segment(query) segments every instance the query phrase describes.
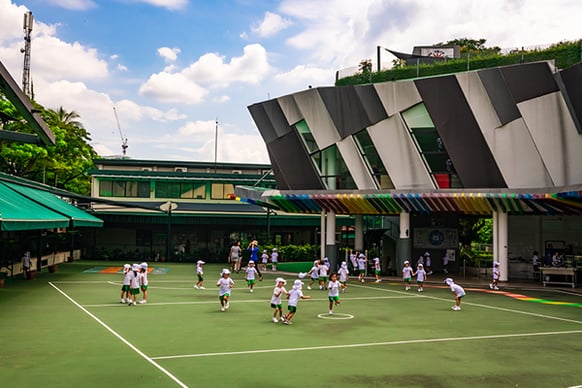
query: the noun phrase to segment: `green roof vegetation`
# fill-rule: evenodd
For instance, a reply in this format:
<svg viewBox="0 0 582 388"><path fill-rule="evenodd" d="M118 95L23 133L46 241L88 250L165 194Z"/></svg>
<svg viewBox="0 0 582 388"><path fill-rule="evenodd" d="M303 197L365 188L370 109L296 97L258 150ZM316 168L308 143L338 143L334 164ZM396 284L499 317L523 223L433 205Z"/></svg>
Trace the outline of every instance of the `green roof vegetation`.
<svg viewBox="0 0 582 388"><path fill-rule="evenodd" d="M492 53L488 50L481 54L472 54L467 58L466 53L464 58L443 60L432 64L417 64L413 62L406 63L402 66L376 72L371 72L366 69L357 74L336 80L336 86L358 85L372 83L376 83L442 75L463 72L463 71L497 67L532 62L554 60L557 67L561 69L567 68L579 62L582 57L582 45L580 40L574 42L562 42L552 45L546 49L523 51L517 50L507 54Z"/></svg>

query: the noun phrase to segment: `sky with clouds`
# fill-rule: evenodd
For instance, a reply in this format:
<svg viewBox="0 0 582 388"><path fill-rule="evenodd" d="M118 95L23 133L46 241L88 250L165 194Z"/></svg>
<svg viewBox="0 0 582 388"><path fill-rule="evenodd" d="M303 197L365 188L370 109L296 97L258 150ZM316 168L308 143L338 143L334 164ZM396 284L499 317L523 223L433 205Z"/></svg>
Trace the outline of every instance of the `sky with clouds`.
<svg viewBox="0 0 582 388"><path fill-rule="evenodd" d="M35 100L45 107L77 112L92 138L91 144L101 156L121 155L122 136L128 139L128 157L139 159L269 163L266 147L247 109L252 104L312 87L333 85L337 70L357 66L362 59L376 60L376 46L410 53L414 45L428 45L462 37L487 39L486 45L507 48L539 46L582 38L582 25L578 19L582 12L582 1L575 0L182 0L0 0L0 60L21 85L23 64L23 14L31 10L35 19L32 35L31 76ZM381 67L390 67L393 58L387 52L381 59ZM215 156L215 136L218 127L218 151ZM121 134L117 126L114 106L119 118Z"/></svg>

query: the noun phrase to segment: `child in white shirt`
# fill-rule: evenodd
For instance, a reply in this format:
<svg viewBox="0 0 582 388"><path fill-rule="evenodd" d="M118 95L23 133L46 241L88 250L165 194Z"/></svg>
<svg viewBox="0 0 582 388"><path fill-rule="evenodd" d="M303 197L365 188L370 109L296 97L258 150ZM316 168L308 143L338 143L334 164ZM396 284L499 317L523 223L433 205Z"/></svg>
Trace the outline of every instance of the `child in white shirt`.
<svg viewBox="0 0 582 388"><path fill-rule="evenodd" d="M279 320L284 322L282 304L281 299L282 295L290 295L285 288L286 281L282 278L277 278L275 281L276 286L275 286L271 300L271 306L274 310L272 321L276 324ZM278 320L277 315L280 315Z"/></svg>

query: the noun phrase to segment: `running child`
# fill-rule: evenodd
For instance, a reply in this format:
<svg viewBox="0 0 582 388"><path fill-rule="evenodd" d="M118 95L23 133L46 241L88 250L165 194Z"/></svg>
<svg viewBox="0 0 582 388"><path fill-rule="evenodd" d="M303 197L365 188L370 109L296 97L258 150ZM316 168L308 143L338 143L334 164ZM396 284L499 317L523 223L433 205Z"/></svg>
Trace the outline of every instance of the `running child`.
<svg viewBox="0 0 582 388"><path fill-rule="evenodd" d="M312 268L307 273L307 275L310 275L310 282L308 286L308 290L311 290L311 286L317 281L319 284L319 260L315 260Z"/></svg>
<svg viewBox="0 0 582 388"><path fill-rule="evenodd" d="M264 249L261 258L261 264L260 271L261 271L265 272L267 269L267 267L269 256L266 249Z"/></svg>
<svg viewBox="0 0 582 388"><path fill-rule="evenodd" d="M272 248L271 259L272 267L272 271L276 271L276 269L278 261L279 254L278 253L277 248Z"/></svg>
<svg viewBox="0 0 582 388"><path fill-rule="evenodd" d="M319 290L323 290L327 289L328 275L329 268L326 264L325 262L327 258L323 258L323 263L319 265L318 270L319 268Z"/></svg>
<svg viewBox="0 0 582 388"><path fill-rule="evenodd" d="M413 274L413 270L410 266L409 261L405 261L404 264L402 271L403 282L405 286L405 290L410 290L411 286L411 281Z"/></svg>
<svg viewBox="0 0 582 388"><path fill-rule="evenodd" d="M357 260L359 272L359 278L362 283L365 282L365 274L366 270L367 260L364 254L360 253Z"/></svg>
<svg viewBox="0 0 582 388"><path fill-rule="evenodd" d="M140 280L140 288L142 293L142 297L140 301L138 302L141 304L146 304L147 302L148 279L147 275L148 269L148 265L145 261L139 265L140 269L140 274L139 272Z"/></svg>
<svg viewBox="0 0 582 388"><path fill-rule="evenodd" d="M381 267L380 258L377 257L373 259L374 265L374 270L375 276L376 278L375 283L378 283L382 281L381 276Z"/></svg>
<svg viewBox="0 0 582 388"><path fill-rule="evenodd" d="M299 299L310 299L311 297L302 293L302 287L303 283L300 279L295 280L292 288L288 295L288 313L284 317L283 323L288 325L292 325L291 319L295 314L297 310L297 306Z"/></svg>
<svg viewBox="0 0 582 388"><path fill-rule="evenodd" d="M130 301L130 279L131 265L129 264L124 264L123 269L123 283L121 289L121 294L120 298L121 298L120 302L123 303L129 303Z"/></svg>
<svg viewBox="0 0 582 388"><path fill-rule="evenodd" d="M138 264L133 264L131 269L129 279L130 277L130 288L129 293L131 298L128 303L129 306L136 305L137 301L137 296L140 292L140 280L138 272L139 272L140 268Z"/></svg>
<svg viewBox="0 0 582 388"><path fill-rule="evenodd" d="M341 303L339 293L341 288L344 288L341 284L337 279L337 274L332 272L328 285L329 313L330 315L333 314L333 307L338 305Z"/></svg>
<svg viewBox="0 0 582 388"><path fill-rule="evenodd" d="M494 262L494 264L492 274L493 280L492 278L492 283L489 284L490 289L497 290L499 290L498 283L500 276L500 266L499 262Z"/></svg>
<svg viewBox="0 0 582 388"><path fill-rule="evenodd" d="M217 287L219 287L219 298L221 305L221 310L223 312L229 308L229 299L231 290L234 286L234 281L230 277L230 271L227 269L223 269L221 273L221 277L217 282Z"/></svg>
<svg viewBox="0 0 582 388"><path fill-rule="evenodd" d="M339 280L342 285L343 285L342 289L342 293L345 293L347 288L347 282L349 278L349 271L347 262L343 261L340 266L340 268L338 271Z"/></svg>
<svg viewBox="0 0 582 388"><path fill-rule="evenodd" d="M450 308L455 311L460 311L461 309L461 300L464 295L465 297L465 292L463 288L459 285L455 284L452 278L446 278L444 282L448 285L455 296L455 305Z"/></svg>
<svg viewBox="0 0 582 388"><path fill-rule="evenodd" d="M423 284L427 277L427 273L424 269L422 264L418 264L417 270L415 274L412 275L417 277L418 292L423 292Z"/></svg>
<svg viewBox="0 0 582 388"><path fill-rule="evenodd" d="M283 315L283 311L281 298L283 294L287 296L290 294L285 288L286 282L283 278L277 278L275 281L276 286L275 286L271 300L271 306L274 310L272 321L276 323L280 321L284 321ZM279 318L276 318L278 314Z"/></svg>
<svg viewBox="0 0 582 388"><path fill-rule="evenodd" d="M199 289L204 290L203 283L204 279L203 278L204 274L203 270L203 266L205 262L201 260L198 260L196 264L196 272L198 281L197 282L194 286L195 289Z"/></svg>
<svg viewBox="0 0 582 388"><path fill-rule="evenodd" d="M254 263L253 261L249 261L245 274L245 279L249 288L249 290L252 294L253 288L256 281L256 277L254 276L259 274L259 273L255 267Z"/></svg>

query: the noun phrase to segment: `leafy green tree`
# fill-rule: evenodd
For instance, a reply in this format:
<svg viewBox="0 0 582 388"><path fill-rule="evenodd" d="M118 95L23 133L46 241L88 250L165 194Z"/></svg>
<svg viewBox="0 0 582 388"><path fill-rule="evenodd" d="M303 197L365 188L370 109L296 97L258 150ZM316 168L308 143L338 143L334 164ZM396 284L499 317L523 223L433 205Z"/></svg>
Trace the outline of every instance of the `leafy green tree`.
<svg viewBox="0 0 582 388"><path fill-rule="evenodd" d="M90 178L87 171L93 167L93 160L98 156L90 144L91 138L79 120L80 116L74 111L68 112L62 106L55 110L47 109L33 102L35 109L39 110L44 120L55 136L55 145L46 146L5 141L0 139L0 171L32 180L52 185L73 192L85 195L90 194ZM11 103L4 98L0 98L0 110L3 119L2 124L3 129L27 133L31 133L30 129Z"/></svg>
<svg viewBox="0 0 582 388"><path fill-rule="evenodd" d="M472 56L485 56L497 54L500 54L501 50L502 49L496 46L492 47L485 47L486 39L471 39L466 37L464 38L458 38L448 41L444 43L438 43L434 46L451 46L456 45L460 46L460 50L462 57L468 53Z"/></svg>

